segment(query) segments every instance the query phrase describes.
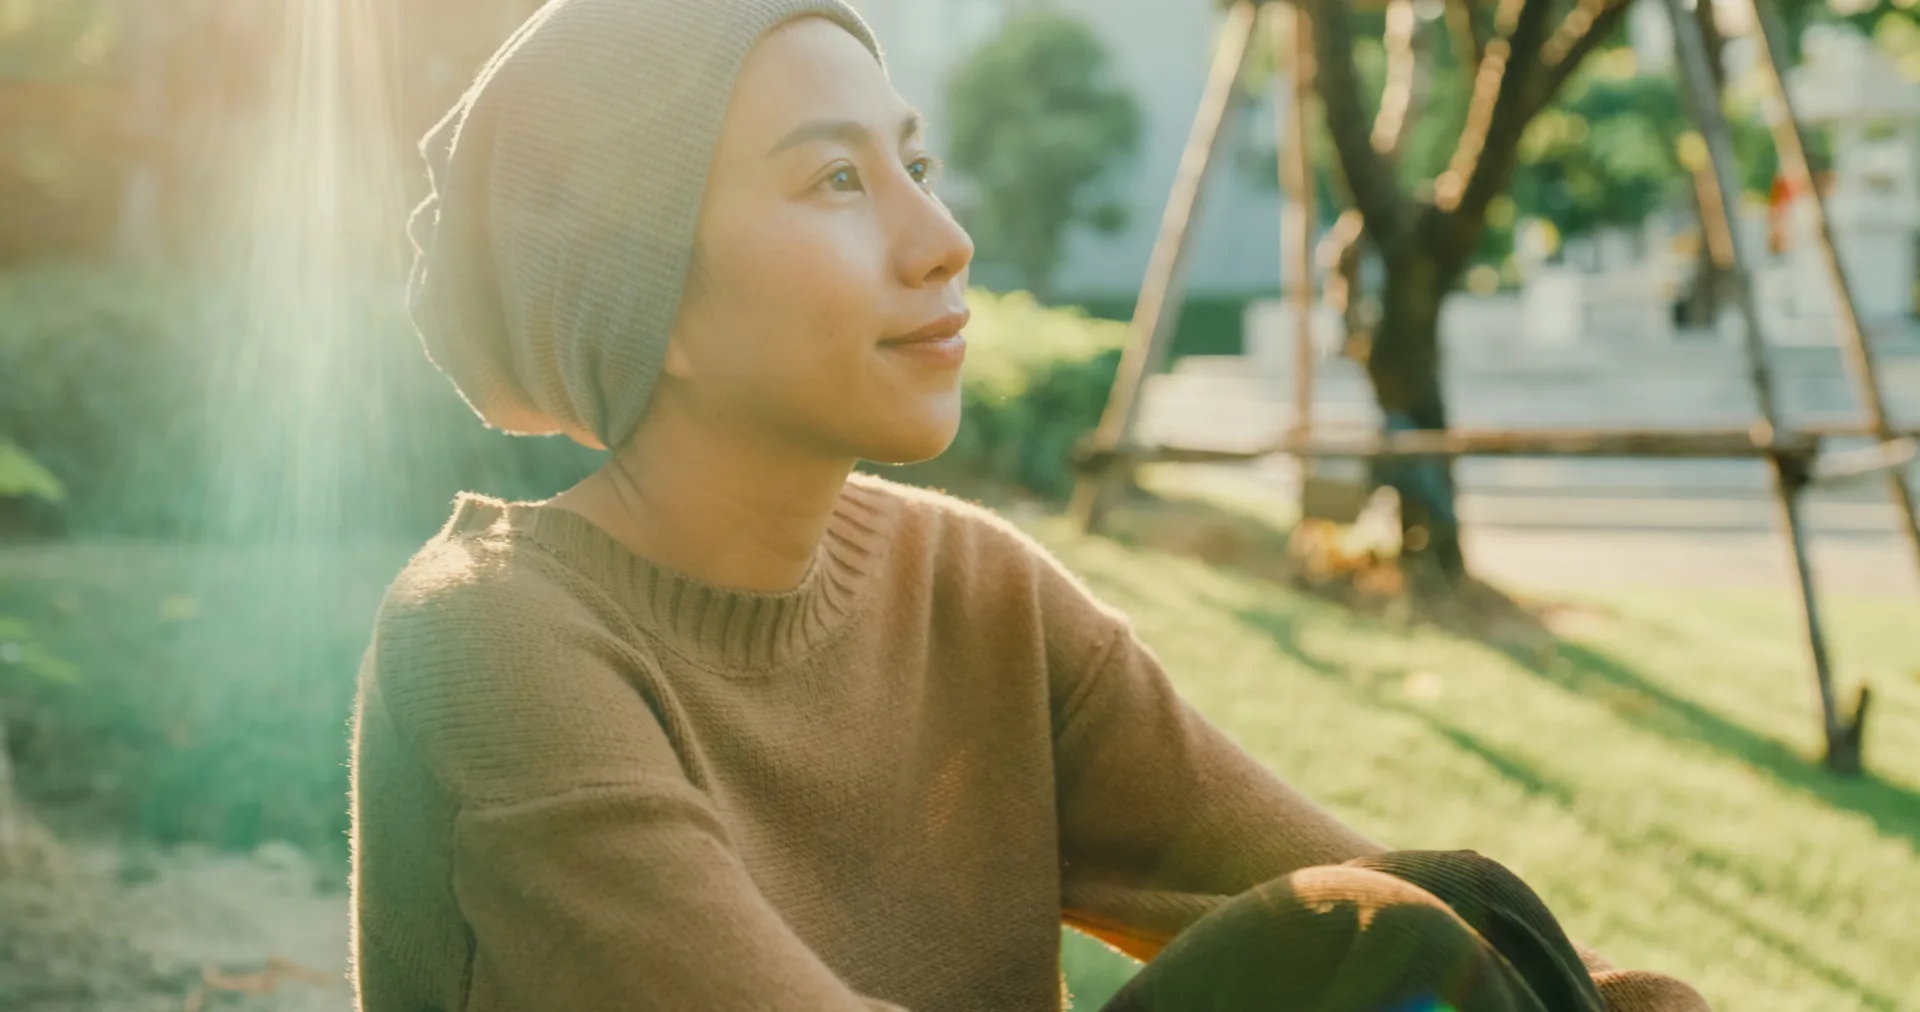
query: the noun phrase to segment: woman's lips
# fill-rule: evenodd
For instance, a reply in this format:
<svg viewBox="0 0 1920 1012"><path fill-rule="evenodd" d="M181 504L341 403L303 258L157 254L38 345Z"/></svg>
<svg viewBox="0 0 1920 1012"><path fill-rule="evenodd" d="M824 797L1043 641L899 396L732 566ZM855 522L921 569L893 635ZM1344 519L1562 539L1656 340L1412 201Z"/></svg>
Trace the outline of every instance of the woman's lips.
<svg viewBox="0 0 1920 1012"><path fill-rule="evenodd" d="M967 310L942 315L909 333L882 340L879 345L882 349L931 364L950 366L959 366L965 358L966 343L961 331L971 316Z"/></svg>

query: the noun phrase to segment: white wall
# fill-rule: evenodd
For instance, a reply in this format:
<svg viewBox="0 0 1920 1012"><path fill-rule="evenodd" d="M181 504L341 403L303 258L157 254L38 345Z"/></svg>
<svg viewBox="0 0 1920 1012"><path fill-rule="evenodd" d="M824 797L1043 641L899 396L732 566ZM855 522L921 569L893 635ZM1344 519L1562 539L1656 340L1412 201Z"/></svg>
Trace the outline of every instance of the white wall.
<svg viewBox="0 0 1920 1012"><path fill-rule="evenodd" d="M1056 284L1064 297L1129 296L1138 289L1191 122L1203 91L1219 14L1208 0L1054 0L1049 5L1085 20L1100 35L1113 57L1115 78L1133 93L1143 112L1141 149L1122 177L1131 220L1124 231L1107 237L1076 229ZM1024 6L1022 0L853 0L880 39L897 89L932 119L935 149L940 149L945 81L952 68L989 36L1006 13ZM1218 167L1194 236L1187 282L1190 294L1238 294L1278 290L1280 201L1273 185L1260 185L1232 154ZM1273 134L1271 106L1264 100L1244 108L1237 139L1256 138L1270 149ZM952 180L953 192L963 194L964 180Z"/></svg>

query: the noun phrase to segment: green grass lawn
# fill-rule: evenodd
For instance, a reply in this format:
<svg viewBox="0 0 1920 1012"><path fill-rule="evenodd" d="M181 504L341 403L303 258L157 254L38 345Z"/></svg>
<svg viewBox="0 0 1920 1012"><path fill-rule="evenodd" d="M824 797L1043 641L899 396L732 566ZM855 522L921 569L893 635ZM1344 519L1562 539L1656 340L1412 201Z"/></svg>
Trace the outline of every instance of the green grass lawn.
<svg viewBox="0 0 1920 1012"><path fill-rule="evenodd" d="M1676 973L1697 985L1721 1010L1920 1009L1920 605L1910 600L1827 598L1832 644L1843 679L1871 678L1878 694L1866 756L1873 779L1839 780L1819 770L1813 700L1786 592L1617 591L1582 596L1557 622L1558 650L1524 659L1433 628L1407 629L1200 563L1079 537L1053 520L1035 530L1106 598L1131 613L1191 701L1275 771L1366 832L1395 847L1473 848L1510 864L1543 893L1572 931L1619 963ZM30 700L45 724L25 742L27 787L47 805L89 792L117 800L111 814L154 835L243 845L276 835L325 849L339 843L345 724L353 674L378 595L411 546L301 552L78 544L0 550L0 615L20 618L70 665L73 682L37 683L0 664L0 695ZM1094 1008L1132 970L1128 961L1074 935L1064 949L1078 1008Z"/></svg>
<svg viewBox="0 0 1920 1012"><path fill-rule="evenodd" d="M1519 659L1470 639L1370 620L1296 593L1190 562L1082 538L1053 522L1038 533L1106 598L1131 613L1185 695L1254 755L1352 823L1392 847L1473 848L1511 865L1542 893L1574 934L1620 964L1676 973L1697 986L1721 1010L1920 1009L1920 602L1826 596L1830 642L1844 679L1870 678L1877 691L1866 760L1874 778L1848 781L1821 771L1810 679L1787 592L1616 591L1585 596L1559 623L1556 657ZM1129 969L1095 945L1070 940L1068 954L1086 999L1103 996Z"/></svg>

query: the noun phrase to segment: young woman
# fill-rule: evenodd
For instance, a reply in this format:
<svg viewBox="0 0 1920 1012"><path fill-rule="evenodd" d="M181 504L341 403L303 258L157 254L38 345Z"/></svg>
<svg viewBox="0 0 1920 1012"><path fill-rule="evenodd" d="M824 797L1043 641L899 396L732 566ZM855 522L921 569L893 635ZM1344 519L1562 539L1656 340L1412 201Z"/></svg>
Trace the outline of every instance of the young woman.
<svg viewBox="0 0 1920 1012"><path fill-rule="evenodd" d="M610 452L604 469L546 503L466 497L389 590L361 676L354 737L354 954L358 999L365 1012L593 1010L1035 1010L1059 1007L1058 930L1064 921L1149 962L1111 1010L1694 1010L1705 1006L1686 985L1577 954L1535 895L1498 865L1470 853L1387 852L1301 798L1185 705L1133 630L1031 541L981 509L852 473L856 461L908 462L939 454L957 430L969 239L934 194L920 118L893 91L866 26L838 0L554 0L512 37L424 145L436 194L417 213L413 308L428 351L486 422L511 432L560 433Z"/></svg>

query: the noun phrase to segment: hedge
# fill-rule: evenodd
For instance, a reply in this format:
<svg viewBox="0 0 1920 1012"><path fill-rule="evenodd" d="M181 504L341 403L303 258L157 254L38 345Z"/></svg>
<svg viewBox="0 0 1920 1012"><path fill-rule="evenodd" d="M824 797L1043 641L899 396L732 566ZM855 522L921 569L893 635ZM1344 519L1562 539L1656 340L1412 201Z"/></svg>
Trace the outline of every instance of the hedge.
<svg viewBox="0 0 1920 1012"><path fill-rule="evenodd" d="M369 336L350 358L365 380L331 397L332 417L304 423L360 454L356 464L324 476L379 490L387 499L334 522L357 537L296 544L204 544L196 540L249 541L274 533L326 534L325 528L224 527L240 513L217 502L233 485L234 462L218 443L225 433L253 442L260 424L226 416L208 405L284 402L328 377L295 376L241 398L218 388L245 372L217 361L235 350L206 328L228 319L164 278L67 268L0 276L0 444L17 444L64 486L65 497L28 506L7 499L16 520L74 537L13 548L0 557L0 642L22 647L1 657L0 696L20 750L23 784L51 795L81 791L121 822L154 837L244 847L275 837L336 855L343 842L346 732L354 673L384 581L444 517L452 491L465 486L508 496L545 496L584 474L600 456L560 439L508 438L481 426L400 328ZM963 429L946 458L899 473L910 479L1014 484L1042 497L1066 494L1072 445L1098 420L1125 326L1039 305L1028 296L974 292ZM240 475L264 502L306 490L297 476L272 471ZM256 503L255 520L275 511Z"/></svg>
<svg viewBox="0 0 1920 1012"><path fill-rule="evenodd" d="M46 467L69 493L62 502L0 504L0 529L27 527L44 534L238 540L424 536L438 526L454 493L468 488L514 498L539 498L558 492L596 467L601 456L561 438L508 437L482 426L420 352L394 293L364 297L324 324L297 318L267 319L180 277L68 266L0 273L0 433ZM1126 327L1070 309L1045 308L1023 293L973 291L962 430L949 453L932 465L898 470L905 480L1002 484L1045 497L1063 496L1070 485L1073 444L1098 421Z"/></svg>

